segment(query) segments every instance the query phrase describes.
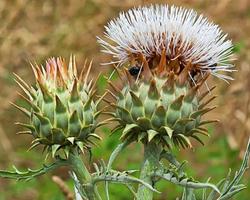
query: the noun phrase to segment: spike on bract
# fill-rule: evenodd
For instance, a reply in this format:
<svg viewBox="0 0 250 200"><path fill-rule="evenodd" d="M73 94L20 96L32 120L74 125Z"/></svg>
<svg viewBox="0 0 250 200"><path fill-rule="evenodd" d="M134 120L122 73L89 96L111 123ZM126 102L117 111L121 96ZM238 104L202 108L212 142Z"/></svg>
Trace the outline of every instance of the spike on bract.
<svg viewBox="0 0 250 200"><path fill-rule="evenodd" d="M18 83L29 98L29 102L30 110L26 112L22 107L17 107L27 115L30 119L30 124L21 124L24 128L28 128L36 143L45 145L53 157L57 151L62 150L67 155L68 150L71 148L82 148L79 150L89 149L94 140L98 139L94 133L96 128L100 126L96 120L102 111L98 109L97 102L99 102L94 100L95 90L92 85L92 81L89 81L87 76L89 76L91 64L85 62L85 66L81 73L80 78L78 78L75 57L71 56L69 63L67 64L64 58L51 58L46 61L46 65L39 68L38 65L32 66L37 83L35 89L27 85L23 80L18 77Z"/></svg>
<svg viewBox="0 0 250 200"><path fill-rule="evenodd" d="M113 106L117 109L112 115L118 122L119 129L124 128L121 139L123 140L136 141L140 141L144 143L155 142L165 147L171 148L175 145L172 144L186 148L192 147L191 142L191 138L201 141L199 137L201 133L200 128L206 133L206 129L201 127L205 123L202 123L201 118L205 113L212 109L206 107L210 100L203 102L199 100L199 93L198 89L204 84L204 80L198 81L196 86L188 83L184 84L182 80L187 76L186 74L181 77L172 70L163 74L160 69L159 72L151 73L150 79L142 77L136 81L132 85L128 83L124 84L123 88L116 94L117 98L114 98L118 101ZM127 75L129 79L133 79L134 77L126 72L126 70L120 69L119 73L123 73ZM207 96L208 92L204 95Z"/></svg>

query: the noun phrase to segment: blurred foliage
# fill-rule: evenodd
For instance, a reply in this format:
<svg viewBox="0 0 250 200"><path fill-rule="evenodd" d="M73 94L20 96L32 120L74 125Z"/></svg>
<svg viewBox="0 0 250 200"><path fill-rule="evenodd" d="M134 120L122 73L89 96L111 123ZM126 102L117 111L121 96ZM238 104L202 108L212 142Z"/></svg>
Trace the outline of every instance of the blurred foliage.
<svg viewBox="0 0 250 200"><path fill-rule="evenodd" d="M34 0L0 0L0 7L0 128L0 168L11 168L12 163L20 168L39 168L42 164L44 156L40 155L40 149L30 152L26 152L31 140L28 136L16 136L15 134L19 128L13 125L15 121L23 121L23 116L8 103L11 101L21 103L16 92L17 88L13 80L13 71L32 84L33 80L29 62L35 60L39 65L46 57L57 56L64 56L68 58L71 53L75 54L79 63L84 63L84 58L93 59L95 68L94 77L101 71L105 73L110 69L99 64L110 60L101 53L96 41L97 35L102 37L105 24L119 12L134 6L155 3L166 3L179 5L195 9L220 25L224 31L229 33L235 45L234 49L238 61L235 62L238 72L234 73L235 81L229 85L220 82L215 93L219 94L217 101L219 107L212 115L222 121L218 124L211 128L211 139L205 139L206 146L202 147L198 145L194 150L174 152L180 160L188 160L187 173L203 181L212 176L211 182L215 183L221 178L226 176L230 167L234 171L239 168L241 158L237 156L245 148L250 132L249 106L250 98L250 78L250 40L249 36L250 26L250 0L170 0L166 1L160 0L51 0L38 1ZM58 200L64 198L58 186L51 179L49 175L29 182L20 182L0 180L0 200L31 200L36 199L41 200L45 199ZM142 157L142 150L140 145L131 145L122 154L116 162L115 167L122 170L139 168ZM92 150L95 163L99 159L107 160L111 152L118 143L119 133L109 137L109 126L99 131L104 139L100 146ZM181 192L180 188L174 186L161 180L156 186L164 194L156 195L157 199L175 199ZM125 186L111 185L111 199L127 200L132 198ZM65 167L52 173L61 177L72 189L72 183ZM235 199L248 199L250 194L250 186L249 171L244 180L249 188L238 195ZM105 80L102 75L98 81L99 91L104 92ZM218 80L210 80L209 85L216 84ZM87 163L89 159L88 155L84 155Z"/></svg>

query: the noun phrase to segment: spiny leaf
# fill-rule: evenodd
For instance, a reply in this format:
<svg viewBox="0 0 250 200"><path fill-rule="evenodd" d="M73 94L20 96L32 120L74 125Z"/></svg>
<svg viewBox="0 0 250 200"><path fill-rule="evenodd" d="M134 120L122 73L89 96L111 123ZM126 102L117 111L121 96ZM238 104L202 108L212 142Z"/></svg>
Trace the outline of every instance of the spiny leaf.
<svg viewBox="0 0 250 200"><path fill-rule="evenodd" d="M73 143L74 145L75 137L68 137L67 139L72 145Z"/></svg>
<svg viewBox="0 0 250 200"><path fill-rule="evenodd" d="M14 124L19 125L25 128L27 128L33 132L35 132L35 129L32 125L18 122Z"/></svg>
<svg viewBox="0 0 250 200"><path fill-rule="evenodd" d="M65 146L63 149L63 151L67 160L68 156L69 158L70 148L72 147L69 146Z"/></svg>
<svg viewBox="0 0 250 200"><path fill-rule="evenodd" d="M160 171L159 171L155 173L155 175L166 180L171 182L177 185L181 186L195 189L210 188L214 190L218 193L220 194L220 192L218 188L214 185L209 183L202 183L193 181L187 178L180 181L175 177L172 176L172 173L163 173Z"/></svg>
<svg viewBox="0 0 250 200"><path fill-rule="evenodd" d="M106 170L106 172L110 171L112 165L114 161L121 151L127 147L127 146L130 142L131 141L127 140L117 146L111 154L111 155L108 162ZM105 191L107 199L109 199L109 193L108 182L105 182Z"/></svg>
<svg viewBox="0 0 250 200"><path fill-rule="evenodd" d="M71 92L70 95L71 93L70 98L70 102L72 103L78 101L80 98L77 85L78 84L76 78L75 78L73 83L73 87Z"/></svg>
<svg viewBox="0 0 250 200"><path fill-rule="evenodd" d="M182 200L196 200L194 192L194 189L185 187L183 191Z"/></svg>
<svg viewBox="0 0 250 200"><path fill-rule="evenodd" d="M97 139L98 140L102 140L102 138L98 135L94 133L89 134L89 137L92 137Z"/></svg>
<svg viewBox="0 0 250 200"><path fill-rule="evenodd" d="M136 128L139 126L135 124L126 124L126 127L124 129L120 138L123 138L135 128Z"/></svg>
<svg viewBox="0 0 250 200"><path fill-rule="evenodd" d="M231 169L230 168L226 178L225 179L223 187L221 191L223 193L226 191L228 186L229 186L230 182Z"/></svg>
<svg viewBox="0 0 250 200"><path fill-rule="evenodd" d="M148 118L144 117L140 117L142 118L138 118L137 121L137 122L139 126L144 128L144 130L147 130L153 128L151 126L151 122Z"/></svg>
<svg viewBox="0 0 250 200"><path fill-rule="evenodd" d="M63 104L58 96L56 96L56 113L65 113L66 112L66 108Z"/></svg>
<svg viewBox="0 0 250 200"><path fill-rule="evenodd" d="M15 79L15 81L24 92L28 97L31 101L32 99L33 101L32 92L30 92L30 89L25 87L23 84L23 82L22 84L19 80Z"/></svg>
<svg viewBox="0 0 250 200"><path fill-rule="evenodd" d="M137 140L138 141L143 141L144 139L147 140L148 139L147 134L147 133L143 131L144 132L139 132L141 133L136 135L138 135Z"/></svg>
<svg viewBox="0 0 250 200"><path fill-rule="evenodd" d="M111 134L115 133L123 128L123 126L119 125L117 126L111 130Z"/></svg>
<svg viewBox="0 0 250 200"><path fill-rule="evenodd" d="M218 193L216 191L212 190L209 195L207 199L208 200L212 200L217 197L215 196L218 196ZM217 188L220 188L223 184L225 181L225 179L223 179L219 181L220 182L216 184Z"/></svg>
<svg viewBox="0 0 250 200"><path fill-rule="evenodd" d="M75 110L70 117L69 122L69 132L71 136L77 136L79 133L81 129L81 124L77 111Z"/></svg>
<svg viewBox="0 0 250 200"><path fill-rule="evenodd" d="M150 88L149 86L148 94L149 98L153 99L157 99L156 100L159 98L159 94L158 90L156 86L156 82L153 78L150 83Z"/></svg>
<svg viewBox="0 0 250 200"><path fill-rule="evenodd" d="M204 120L206 121L201 121L200 124L200 126L212 123L216 123L220 121L218 120Z"/></svg>
<svg viewBox="0 0 250 200"><path fill-rule="evenodd" d="M51 146L52 154L53 159L54 158L57 151L60 147L60 145L59 144L55 144Z"/></svg>
<svg viewBox="0 0 250 200"><path fill-rule="evenodd" d="M210 88L210 90L206 91L199 96L198 99L199 102L203 100L202 99L206 96L212 91L216 88L216 86L212 86L214 87Z"/></svg>
<svg viewBox="0 0 250 200"><path fill-rule="evenodd" d="M43 116L38 113L34 113L34 114L39 120L41 124L40 129L41 127L41 134L45 137L47 137L51 134L52 126L48 118L47 118Z"/></svg>
<svg viewBox="0 0 250 200"><path fill-rule="evenodd" d="M234 195L247 188L247 187L243 185L244 186L241 186L234 190L227 193L218 199L219 200L226 200L231 199Z"/></svg>
<svg viewBox="0 0 250 200"><path fill-rule="evenodd" d="M129 123L133 122L130 112L124 108L116 105L115 106L118 110L119 111L122 118L125 122Z"/></svg>
<svg viewBox="0 0 250 200"><path fill-rule="evenodd" d="M161 128L165 129L166 132L170 139L172 138L173 132L173 130L169 127L165 126Z"/></svg>
<svg viewBox="0 0 250 200"><path fill-rule="evenodd" d="M78 146L82 153L84 153L84 146L83 142L79 141L75 143L78 145L76 146Z"/></svg>
<svg viewBox="0 0 250 200"><path fill-rule="evenodd" d="M163 139L165 144L170 148L172 148L172 141L170 137L166 135L161 137L163 138L161 139Z"/></svg>
<svg viewBox="0 0 250 200"><path fill-rule="evenodd" d="M60 144L62 144L66 138L63 131L61 130L63 129L57 128L53 128L52 131L52 139L53 143Z"/></svg>
<svg viewBox="0 0 250 200"><path fill-rule="evenodd" d="M30 131L18 131L20 132L15 133L19 135L20 134L29 134L29 135L33 133Z"/></svg>
<svg viewBox="0 0 250 200"><path fill-rule="evenodd" d="M191 135L191 137L192 137L202 144L203 146L204 144L204 143L199 137L195 135Z"/></svg>
<svg viewBox="0 0 250 200"><path fill-rule="evenodd" d="M147 132L148 136L148 142L149 142L158 134L160 134L156 131L152 130L148 130Z"/></svg>
<svg viewBox="0 0 250 200"><path fill-rule="evenodd" d="M61 166L63 166L67 165L67 162L63 160L57 160L57 161L49 165L43 165L43 167L39 169L35 170L28 169L27 171L21 171L14 167L14 171L10 171L0 170L0 177L5 178L20 180L24 180L27 181L31 179L44 174L57 168Z"/></svg>
<svg viewBox="0 0 250 200"><path fill-rule="evenodd" d="M158 106L160 107L157 107L151 119L152 125L156 127L160 127L164 125L165 125L165 121L166 111L164 107L162 106Z"/></svg>
<svg viewBox="0 0 250 200"><path fill-rule="evenodd" d="M172 70L169 74L167 81L165 82L162 88L165 93L171 93L171 95L174 91L175 83L175 75L173 71Z"/></svg>
<svg viewBox="0 0 250 200"><path fill-rule="evenodd" d="M139 97L132 91L130 91L130 92L132 99L134 105L137 106L143 106L143 105Z"/></svg>
<svg viewBox="0 0 250 200"><path fill-rule="evenodd" d="M36 147L41 143L38 142L36 142L32 144L30 148L29 146L29 149L26 151L30 151Z"/></svg>
<svg viewBox="0 0 250 200"><path fill-rule="evenodd" d="M110 173L105 173L101 175L97 176L96 175L93 179L93 184L95 184L99 182L105 181L112 182L123 183L121 184L128 183L138 183L143 185L149 189L154 192L160 193L149 184L140 179L137 178L129 175L125 172L120 172L112 170L112 172Z"/></svg>
<svg viewBox="0 0 250 200"><path fill-rule="evenodd" d="M233 179L221 196L219 199L223 199L224 195L226 197L225 199L229 198L227 197L235 194L238 192L233 192L234 189L238 187L240 192L243 188L244 190L244 186L240 187L242 185L238 185L238 184L244 173L248 167L249 160L250 154L250 140L249 138L247 148L245 154L239 171L235 173L235 175Z"/></svg>
<svg viewBox="0 0 250 200"><path fill-rule="evenodd" d="M185 95L181 95L171 103L170 108L174 110L179 110L181 107L183 102L184 96Z"/></svg>
<svg viewBox="0 0 250 200"><path fill-rule="evenodd" d="M217 96L214 96L210 98L205 102L198 106L200 107L197 109L202 109L203 108L215 99Z"/></svg>
<svg viewBox="0 0 250 200"><path fill-rule="evenodd" d="M216 106L213 106L215 107L201 109L193 113L192 113L190 117L195 119L196 118L199 116L201 116L210 111L216 108Z"/></svg>
<svg viewBox="0 0 250 200"><path fill-rule="evenodd" d="M200 128L195 128L191 130L188 134L189 135L193 135L197 133L198 134L199 134L209 137L208 131L206 129L202 129L199 127Z"/></svg>
<svg viewBox="0 0 250 200"><path fill-rule="evenodd" d="M26 109L17 105L14 103L10 102L11 104L12 105L22 112L28 117L30 117L31 114L30 111L29 111Z"/></svg>

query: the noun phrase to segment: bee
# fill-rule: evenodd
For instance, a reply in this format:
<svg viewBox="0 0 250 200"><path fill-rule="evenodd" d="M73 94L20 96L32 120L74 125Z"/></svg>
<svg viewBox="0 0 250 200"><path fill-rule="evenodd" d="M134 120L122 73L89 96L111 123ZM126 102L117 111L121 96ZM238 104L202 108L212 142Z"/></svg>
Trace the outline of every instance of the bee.
<svg viewBox="0 0 250 200"><path fill-rule="evenodd" d="M136 65L134 66L133 66L128 70L131 76L134 76L132 77L137 78L138 75L142 69L140 69L142 68Z"/></svg>

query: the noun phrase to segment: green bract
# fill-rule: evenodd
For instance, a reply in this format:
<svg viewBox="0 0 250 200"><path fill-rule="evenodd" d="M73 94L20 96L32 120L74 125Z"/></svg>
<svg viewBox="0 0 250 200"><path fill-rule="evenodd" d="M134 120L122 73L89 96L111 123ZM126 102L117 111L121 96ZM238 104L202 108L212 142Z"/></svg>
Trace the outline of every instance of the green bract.
<svg viewBox="0 0 250 200"><path fill-rule="evenodd" d="M94 142L93 139L100 139L100 137L94 133L99 124L97 123L96 119L100 112L97 108L98 103L93 100L94 93L95 95L93 80L88 80L88 76L91 68L91 63L89 66L85 65L79 77L77 75L76 63L74 58L70 59L69 66L65 62L63 58L52 58L47 60L45 68L44 67L32 66L36 79L36 87L32 87L26 84L20 77L16 76L17 82L26 94L28 98L23 97L29 104L30 108L29 110L16 106L28 116L30 120L29 124L17 123L22 126L29 129L29 131L19 132L31 134L35 138L32 143L32 148L40 144L45 145L45 149L52 153L52 157L61 148L67 156L71 147L79 147L80 150L89 149Z"/></svg>
<svg viewBox="0 0 250 200"><path fill-rule="evenodd" d="M171 149L173 143L177 146L188 147L192 147L190 140L190 136L202 143L202 142L198 135L208 135L207 130L201 126L214 121L201 121L201 116L215 107L208 108L204 107L215 97L210 98L202 104L201 101L209 92L198 95L198 90L204 81L204 80L193 87L186 79L186 73L185 69L181 74L176 75L173 71L157 73L145 72L148 68L143 68L142 76L146 74L147 78L140 78L132 83L130 75L127 73L130 84L125 84L122 90L117 92L117 101L115 105L116 109L115 113L113 113L114 118L120 122L116 129L123 129L121 140L131 140L129 141L139 140L145 143L152 141L159 143Z"/></svg>

